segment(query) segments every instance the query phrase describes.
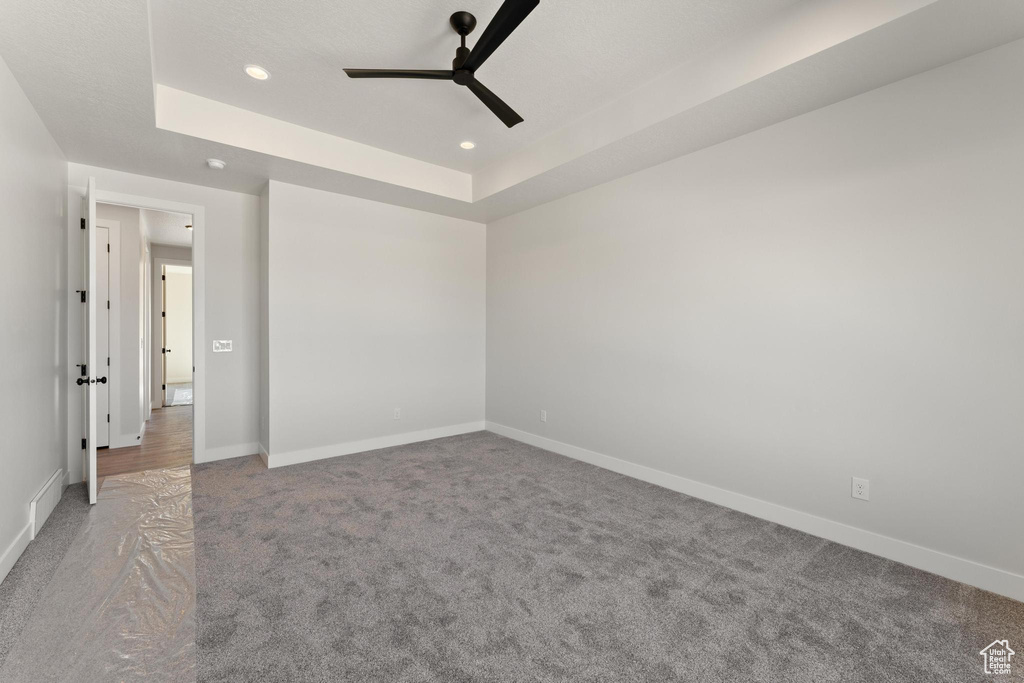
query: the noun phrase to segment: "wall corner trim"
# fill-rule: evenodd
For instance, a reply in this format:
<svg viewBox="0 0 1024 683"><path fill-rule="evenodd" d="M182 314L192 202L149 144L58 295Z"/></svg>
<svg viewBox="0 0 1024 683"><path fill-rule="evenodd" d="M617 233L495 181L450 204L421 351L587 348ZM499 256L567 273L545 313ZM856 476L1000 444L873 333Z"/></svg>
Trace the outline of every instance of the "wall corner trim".
<svg viewBox="0 0 1024 683"><path fill-rule="evenodd" d="M486 421L486 429L496 434L675 491L701 499L822 538L1014 599L1024 602L1024 576L1016 574L838 522L665 472L490 421Z"/></svg>
<svg viewBox="0 0 1024 683"><path fill-rule="evenodd" d="M386 448L484 430L486 424L482 421L473 422L378 437L326 446L273 454L267 456L267 468L274 468Z"/></svg>

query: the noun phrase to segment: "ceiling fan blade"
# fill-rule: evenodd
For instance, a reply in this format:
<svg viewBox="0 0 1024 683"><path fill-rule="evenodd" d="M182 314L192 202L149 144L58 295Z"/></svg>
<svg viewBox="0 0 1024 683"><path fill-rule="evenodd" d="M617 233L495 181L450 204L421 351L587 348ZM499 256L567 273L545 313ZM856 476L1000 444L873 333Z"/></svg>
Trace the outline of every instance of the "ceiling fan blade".
<svg viewBox="0 0 1024 683"><path fill-rule="evenodd" d="M481 83L475 79L466 86L509 128L523 122L523 118L503 101Z"/></svg>
<svg viewBox="0 0 1024 683"><path fill-rule="evenodd" d="M484 62L520 24L539 3L539 0L505 0L476 43L467 59L463 64L462 68L473 71L480 67Z"/></svg>
<svg viewBox="0 0 1024 683"><path fill-rule="evenodd" d="M396 78L419 79L450 80L453 78L453 71L449 70L430 70L386 69L344 69L345 73L351 78Z"/></svg>

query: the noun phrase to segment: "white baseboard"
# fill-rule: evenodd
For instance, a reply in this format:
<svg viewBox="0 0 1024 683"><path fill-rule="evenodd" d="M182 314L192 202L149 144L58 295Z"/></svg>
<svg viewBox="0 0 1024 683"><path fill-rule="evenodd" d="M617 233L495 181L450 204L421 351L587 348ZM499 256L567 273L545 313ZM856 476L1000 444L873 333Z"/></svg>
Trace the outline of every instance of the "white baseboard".
<svg viewBox="0 0 1024 683"><path fill-rule="evenodd" d="M489 421L485 429L497 434L704 500L920 569L1024 602L1024 576L838 522L665 472Z"/></svg>
<svg viewBox="0 0 1024 683"><path fill-rule="evenodd" d="M484 430L486 424L480 421L405 433L390 435L332 445L281 453L269 454L266 459L268 468L274 468L379 449Z"/></svg>
<svg viewBox="0 0 1024 683"><path fill-rule="evenodd" d="M203 463L252 455L258 453L259 449L259 445L255 443L244 443L235 445L213 448L207 448L203 454L194 454L194 462L199 463Z"/></svg>
<svg viewBox="0 0 1024 683"><path fill-rule="evenodd" d="M63 489L62 483L64 478L62 469L57 469L30 502L29 513L30 540L34 540L62 497Z"/></svg>
<svg viewBox="0 0 1024 683"><path fill-rule="evenodd" d="M266 448L265 448L262 443L258 444L259 452L260 457L263 462L264 466L269 468L269 454Z"/></svg>
<svg viewBox="0 0 1024 683"><path fill-rule="evenodd" d="M25 526L3 553L0 557L0 583L4 580L19 558L29 544L31 539L31 524L26 524Z"/></svg>

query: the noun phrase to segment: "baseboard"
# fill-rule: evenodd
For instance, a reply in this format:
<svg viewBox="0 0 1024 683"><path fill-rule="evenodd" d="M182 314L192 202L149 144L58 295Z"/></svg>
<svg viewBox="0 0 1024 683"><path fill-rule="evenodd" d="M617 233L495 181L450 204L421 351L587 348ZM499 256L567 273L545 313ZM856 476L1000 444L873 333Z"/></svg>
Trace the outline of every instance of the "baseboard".
<svg viewBox="0 0 1024 683"><path fill-rule="evenodd" d="M265 448L262 443L258 444L259 452L260 457L263 462L264 466L269 468L269 454L266 448Z"/></svg>
<svg viewBox="0 0 1024 683"><path fill-rule="evenodd" d="M1024 602L1024 576L1016 574L838 522L710 485L489 421L485 429L497 434L657 485L873 554L1020 601Z"/></svg>
<svg viewBox="0 0 1024 683"><path fill-rule="evenodd" d="M29 509L30 540L34 540L52 512L56 507L62 497L63 489L62 483L64 478L62 469L57 469L30 502Z"/></svg>
<svg viewBox="0 0 1024 683"><path fill-rule="evenodd" d="M0 583L4 580L30 542L31 536L31 524L26 524L25 526L3 553L0 557Z"/></svg>
<svg viewBox="0 0 1024 683"><path fill-rule="evenodd" d="M69 470L65 472L62 481L62 489L66 489L71 483L71 474Z"/></svg>
<svg viewBox="0 0 1024 683"><path fill-rule="evenodd" d="M417 442L463 434L485 429L484 421L479 421L406 433L384 436L332 445L281 453L268 454L266 461L268 468L274 468L368 451L404 445Z"/></svg>
<svg viewBox="0 0 1024 683"><path fill-rule="evenodd" d="M255 443L244 443L235 445L213 448L207 448L202 455L197 455L194 460L197 464L252 455L258 453L259 445Z"/></svg>

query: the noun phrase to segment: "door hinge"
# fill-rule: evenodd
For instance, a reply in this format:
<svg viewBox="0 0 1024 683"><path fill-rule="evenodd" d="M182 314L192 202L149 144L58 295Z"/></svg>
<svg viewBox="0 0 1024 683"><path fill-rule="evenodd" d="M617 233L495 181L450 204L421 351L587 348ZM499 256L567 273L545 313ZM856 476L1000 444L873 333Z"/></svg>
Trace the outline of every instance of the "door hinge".
<svg viewBox="0 0 1024 683"><path fill-rule="evenodd" d="M80 226L82 230L86 230L86 217L85 219L84 217L80 219Z"/></svg>
<svg viewBox="0 0 1024 683"><path fill-rule="evenodd" d="M106 303L107 310L110 310L110 302L108 299Z"/></svg>
<svg viewBox="0 0 1024 683"><path fill-rule="evenodd" d="M165 354L166 352L166 348L162 348L161 351L162 354Z"/></svg>
<svg viewBox="0 0 1024 683"><path fill-rule="evenodd" d="M86 290L74 290L77 291L75 292L80 294L80 299L82 303L86 303Z"/></svg>
<svg viewBox="0 0 1024 683"><path fill-rule="evenodd" d="M106 249L107 253L110 253L110 245L109 243L106 245Z"/></svg>
<svg viewBox="0 0 1024 683"><path fill-rule="evenodd" d="M108 424L110 421L110 414L108 413L106 417L106 420Z"/></svg>
<svg viewBox="0 0 1024 683"><path fill-rule="evenodd" d="M82 438L81 442L81 446L83 450L87 448L87 440L84 438Z"/></svg>
<svg viewBox="0 0 1024 683"><path fill-rule="evenodd" d="M162 311L161 313L161 317L165 317L166 316L166 312Z"/></svg>
<svg viewBox="0 0 1024 683"><path fill-rule="evenodd" d="M161 275L161 279L162 281L166 279L165 275Z"/></svg>
<svg viewBox="0 0 1024 683"><path fill-rule="evenodd" d="M162 390L166 391L166 386L164 383L162 386Z"/></svg>

